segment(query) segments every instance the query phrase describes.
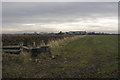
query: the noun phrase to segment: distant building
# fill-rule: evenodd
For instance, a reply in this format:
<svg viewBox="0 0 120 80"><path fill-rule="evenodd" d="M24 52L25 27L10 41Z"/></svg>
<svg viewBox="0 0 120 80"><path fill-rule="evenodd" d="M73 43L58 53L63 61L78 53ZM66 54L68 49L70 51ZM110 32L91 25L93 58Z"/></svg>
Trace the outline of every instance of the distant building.
<svg viewBox="0 0 120 80"><path fill-rule="evenodd" d="M86 31L69 31L68 34L75 35L85 35L86 33Z"/></svg>
<svg viewBox="0 0 120 80"><path fill-rule="evenodd" d="M44 34L49 34L46 32L39 32L39 34L43 35Z"/></svg>
<svg viewBox="0 0 120 80"><path fill-rule="evenodd" d="M36 35L38 35L38 33L36 32L33 33Z"/></svg>

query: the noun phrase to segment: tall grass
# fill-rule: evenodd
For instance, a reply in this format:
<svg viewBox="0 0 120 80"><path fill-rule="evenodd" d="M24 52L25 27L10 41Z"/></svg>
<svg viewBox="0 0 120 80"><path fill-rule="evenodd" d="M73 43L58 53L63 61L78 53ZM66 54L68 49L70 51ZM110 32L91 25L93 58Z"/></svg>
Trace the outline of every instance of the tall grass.
<svg viewBox="0 0 120 80"><path fill-rule="evenodd" d="M54 55L55 50L62 47L63 46L71 42L80 38L82 38L86 35L76 35L78 36L69 37L65 37L62 39L53 40L49 40L48 44L46 45L49 46L50 46L52 50L51 51Z"/></svg>
<svg viewBox="0 0 120 80"><path fill-rule="evenodd" d="M68 43L81 37L84 37L82 36L76 36L72 37L64 37L63 39L53 40L50 41L50 39L47 45L52 47L52 48L60 46Z"/></svg>
<svg viewBox="0 0 120 80"><path fill-rule="evenodd" d="M65 37L62 39L53 40L49 40L48 44L44 44L46 43L43 41L42 41L40 46L50 46L52 51L52 59L50 54L47 55L43 53L42 53L35 57L32 57L30 53L24 52L18 55L10 54L4 54L4 52L2 56L3 60L3 77L5 78L9 78L14 77L12 78L21 77L34 77L36 76L36 72L38 72L38 71L37 67L38 68L40 69L41 67L43 70L41 71L44 71L44 69L43 68L49 66L53 63L55 63L52 65L57 65L55 64L56 62L55 60L52 62L53 55L57 55L56 54L55 50L60 48L64 45L68 44L68 43L80 38L85 37L83 36L75 36L73 37Z"/></svg>

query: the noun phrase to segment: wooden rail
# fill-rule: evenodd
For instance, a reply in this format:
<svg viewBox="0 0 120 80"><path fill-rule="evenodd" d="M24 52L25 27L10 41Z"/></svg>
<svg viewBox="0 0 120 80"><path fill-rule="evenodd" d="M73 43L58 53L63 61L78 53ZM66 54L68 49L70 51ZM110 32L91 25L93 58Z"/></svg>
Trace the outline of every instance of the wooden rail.
<svg viewBox="0 0 120 80"><path fill-rule="evenodd" d="M22 52L22 50L20 46L3 46L3 52L6 53L13 53L18 54Z"/></svg>
<svg viewBox="0 0 120 80"><path fill-rule="evenodd" d="M4 52L21 52L21 50L4 50Z"/></svg>
<svg viewBox="0 0 120 80"><path fill-rule="evenodd" d="M18 46L3 46L3 48L20 48L19 44Z"/></svg>
<svg viewBox="0 0 120 80"><path fill-rule="evenodd" d="M18 45L6 46L2 46L3 52L6 53L12 53L15 54L13 53L17 54L21 54L19 53L23 52L23 43L22 43Z"/></svg>

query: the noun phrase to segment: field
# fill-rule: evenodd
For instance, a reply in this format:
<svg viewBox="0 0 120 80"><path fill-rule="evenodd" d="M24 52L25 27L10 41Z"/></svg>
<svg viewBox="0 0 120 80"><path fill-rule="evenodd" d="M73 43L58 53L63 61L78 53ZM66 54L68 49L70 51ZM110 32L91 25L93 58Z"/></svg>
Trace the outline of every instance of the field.
<svg viewBox="0 0 120 80"><path fill-rule="evenodd" d="M52 34L46 35L48 34L44 35L42 35L38 34L40 35L28 34L23 34L25 35L21 34L3 34L2 37L3 45L16 45L21 43L22 41L24 45L29 46L27 45L32 45L34 41L35 42L37 43L35 44L41 44L42 40L46 43L50 40L63 39L65 37L72 37L69 35L50 35Z"/></svg>
<svg viewBox="0 0 120 80"><path fill-rule="evenodd" d="M48 54L41 53L36 57L30 57L32 56L28 53L23 53L19 55L15 55L3 54L3 74L3 78L117 78L118 68L118 58L119 60L118 53L118 36L116 35L87 35L85 36L81 38L81 37L72 41L61 46L54 47L52 51L52 55Z"/></svg>

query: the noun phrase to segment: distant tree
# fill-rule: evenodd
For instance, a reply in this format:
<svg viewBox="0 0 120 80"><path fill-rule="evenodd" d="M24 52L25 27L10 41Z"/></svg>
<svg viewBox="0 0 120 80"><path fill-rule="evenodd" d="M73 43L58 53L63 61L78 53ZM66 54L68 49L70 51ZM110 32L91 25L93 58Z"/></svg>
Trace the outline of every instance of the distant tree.
<svg viewBox="0 0 120 80"><path fill-rule="evenodd" d="M64 34L61 30L58 34Z"/></svg>
<svg viewBox="0 0 120 80"><path fill-rule="evenodd" d="M59 34L62 34L62 31L60 31Z"/></svg>

